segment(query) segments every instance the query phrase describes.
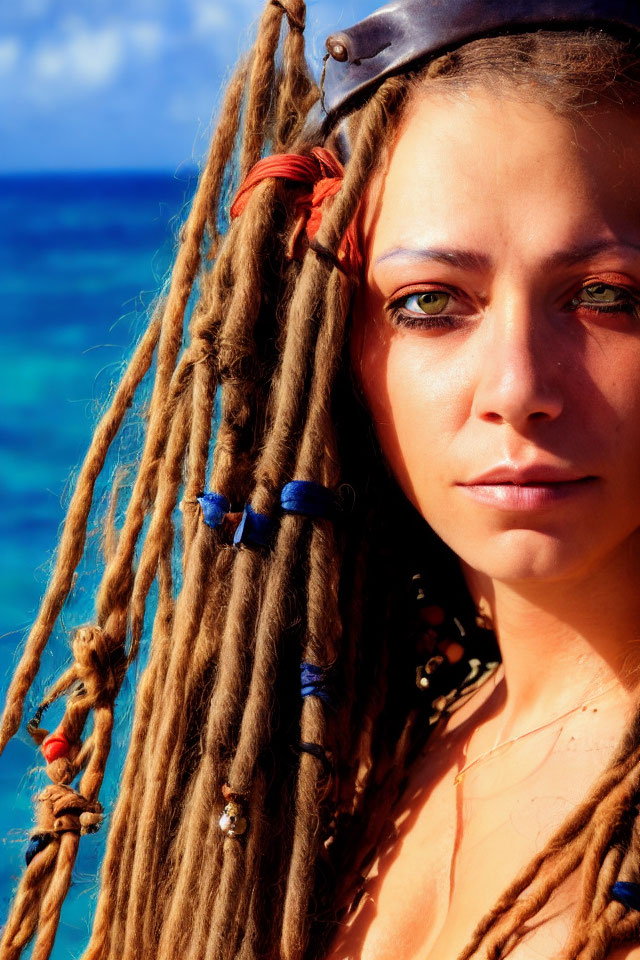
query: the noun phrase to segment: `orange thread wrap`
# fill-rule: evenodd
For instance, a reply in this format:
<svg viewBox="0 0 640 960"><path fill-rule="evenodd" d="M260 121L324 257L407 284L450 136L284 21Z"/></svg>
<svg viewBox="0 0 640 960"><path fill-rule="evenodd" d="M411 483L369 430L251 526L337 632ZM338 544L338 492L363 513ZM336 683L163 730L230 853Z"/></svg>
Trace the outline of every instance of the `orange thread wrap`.
<svg viewBox="0 0 640 960"><path fill-rule="evenodd" d="M251 170L241 185L231 206L231 217L235 218L243 212L255 187L266 179L273 178L286 179L309 186L309 190L296 199L298 218L290 243L289 252L291 258L301 259L305 251L300 244L303 229L309 241L315 237L321 225L323 204L327 199L336 195L342 186L344 175L344 167L331 152L321 147L314 147L310 156L291 154L276 154L262 159ZM347 230L338 251L338 260L343 262L347 273L358 274L362 264L355 228L352 223Z"/></svg>

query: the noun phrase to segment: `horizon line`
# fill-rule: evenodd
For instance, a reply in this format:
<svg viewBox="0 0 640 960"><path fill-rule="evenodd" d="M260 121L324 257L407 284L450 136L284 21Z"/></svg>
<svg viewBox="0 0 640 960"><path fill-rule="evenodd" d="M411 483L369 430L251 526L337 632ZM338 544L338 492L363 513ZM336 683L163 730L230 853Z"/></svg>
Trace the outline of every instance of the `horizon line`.
<svg viewBox="0 0 640 960"><path fill-rule="evenodd" d="M176 167L171 166L153 167L140 166L104 167L72 167L14 168L0 169L0 177L32 176L45 175L77 176L92 175L105 175L160 174L178 177L182 174L192 175L200 170L199 164L194 163L182 163Z"/></svg>

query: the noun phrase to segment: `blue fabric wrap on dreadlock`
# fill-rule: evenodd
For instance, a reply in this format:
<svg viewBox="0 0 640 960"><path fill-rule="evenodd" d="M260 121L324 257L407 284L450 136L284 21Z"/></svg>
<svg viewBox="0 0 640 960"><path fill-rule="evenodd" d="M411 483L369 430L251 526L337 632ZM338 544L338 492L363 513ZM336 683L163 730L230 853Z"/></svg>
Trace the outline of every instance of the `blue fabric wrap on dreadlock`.
<svg viewBox="0 0 640 960"><path fill-rule="evenodd" d="M281 494L281 507L285 512L299 514L313 518L334 519L337 512L337 500L333 491L315 481L292 481L284 485Z"/></svg>
<svg viewBox="0 0 640 960"><path fill-rule="evenodd" d="M327 672L322 668L308 662L302 662L300 667L301 673L301 695L304 699L309 696L315 696L322 700L330 706L334 706L327 679Z"/></svg>
<svg viewBox="0 0 640 960"><path fill-rule="evenodd" d="M204 521L208 526L214 528L220 525L226 515L230 510L230 505L229 501L224 495L216 493L210 492L196 498L201 507Z"/></svg>
<svg viewBox="0 0 640 960"><path fill-rule="evenodd" d="M234 542L236 546L242 545L250 547L268 547L273 537L274 527L272 518L267 515L258 513L248 504L246 504L240 521L234 535Z"/></svg>
<svg viewBox="0 0 640 960"><path fill-rule="evenodd" d="M31 837L30 842L25 853L25 857L26 865L29 866L31 862L37 854L46 848L51 842L53 838L51 834L37 834Z"/></svg>
<svg viewBox="0 0 640 960"><path fill-rule="evenodd" d="M612 899L619 902L633 910L640 911L640 884L636 883L619 881L614 884L611 891Z"/></svg>

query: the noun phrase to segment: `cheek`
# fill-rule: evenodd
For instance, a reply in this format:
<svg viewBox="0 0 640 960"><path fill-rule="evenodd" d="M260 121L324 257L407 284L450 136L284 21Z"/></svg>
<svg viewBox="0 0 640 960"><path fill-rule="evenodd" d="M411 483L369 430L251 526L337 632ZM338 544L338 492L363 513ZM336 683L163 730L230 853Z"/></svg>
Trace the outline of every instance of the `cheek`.
<svg viewBox="0 0 640 960"><path fill-rule="evenodd" d="M356 371L385 457L404 492L415 505L424 497L425 487L435 481L446 462L446 450L468 413L468 398L450 369L445 377L433 362L418 336L369 328L361 339Z"/></svg>
<svg viewBox="0 0 640 960"><path fill-rule="evenodd" d="M631 466L640 460L640 337L604 337L601 331L596 331L589 341L584 358L584 389L575 391L574 404L581 406L586 430L592 429L601 434L604 443L611 442L613 456Z"/></svg>

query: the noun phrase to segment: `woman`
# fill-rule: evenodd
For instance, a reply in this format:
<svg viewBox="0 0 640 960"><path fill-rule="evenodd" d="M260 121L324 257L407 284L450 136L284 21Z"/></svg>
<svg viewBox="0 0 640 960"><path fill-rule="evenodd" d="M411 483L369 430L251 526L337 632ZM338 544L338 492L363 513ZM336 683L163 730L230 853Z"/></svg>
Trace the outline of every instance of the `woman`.
<svg viewBox="0 0 640 960"><path fill-rule="evenodd" d="M35 933L37 958L48 957L80 837L101 824L98 794L108 754L115 698L143 637L147 596L158 590L148 664L140 682L130 751L110 829L94 928L85 958L345 958L640 957L640 881L636 816L640 745L636 715L640 320L637 14L624 4L518 4L481 11L474 5L406 0L329 39L321 110L303 58L304 5L283 0L266 6L253 55L232 81L179 251L172 282L97 432L73 498L54 576L8 696L1 742L16 732L28 687L80 560L94 480L158 345L146 442L123 524L110 534L95 623L75 630L73 661L28 726L46 759L52 784L41 797L27 864L0 946L0 957L16 957ZM180 354L183 315L197 276L200 288L187 346ZM40 726L47 706L67 693L64 719L52 733ZM237 155L239 184L225 237L225 194ZM212 414L218 427L210 470Z"/></svg>

